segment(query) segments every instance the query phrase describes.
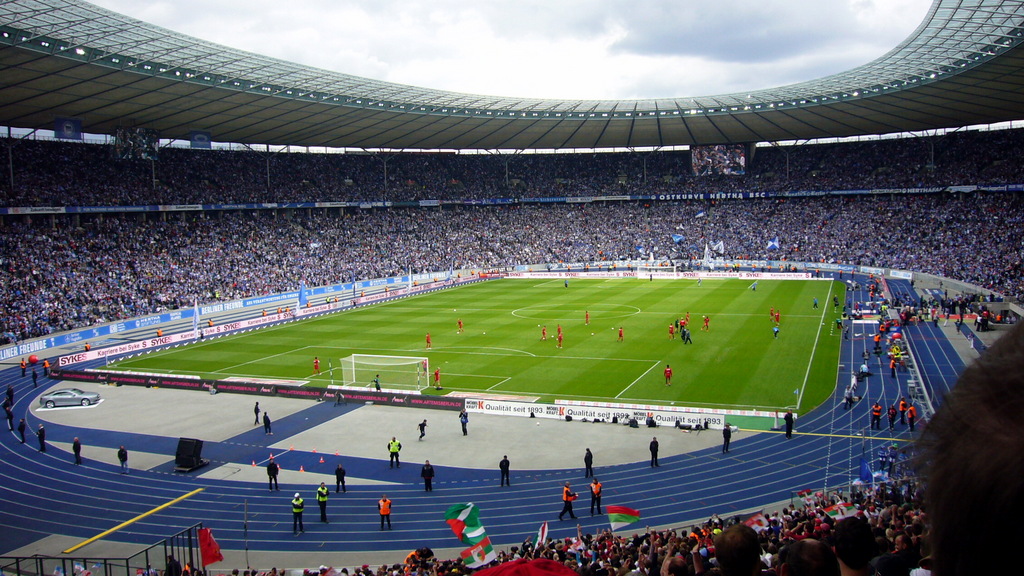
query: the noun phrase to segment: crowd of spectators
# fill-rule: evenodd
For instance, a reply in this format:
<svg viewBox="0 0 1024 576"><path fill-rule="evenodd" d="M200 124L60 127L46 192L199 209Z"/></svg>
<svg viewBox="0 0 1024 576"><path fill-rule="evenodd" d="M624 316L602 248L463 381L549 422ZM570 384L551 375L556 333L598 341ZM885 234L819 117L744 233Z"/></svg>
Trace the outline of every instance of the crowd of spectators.
<svg viewBox="0 0 1024 576"><path fill-rule="evenodd" d="M603 196L628 194L641 195L706 192L760 192L829 191L1012 184L1024 182L1024 166L1014 160L1024 154L1024 130L965 131L936 136L810 145L757 147L747 163L747 174L732 176L693 175L690 151L550 154L358 153L312 153L253 149L237 150L199 150L171 147L160 149L158 160L114 160L111 145L28 139L0 138L10 150L10 174L0 192L0 206L110 206L211 203L460 200L469 199Z"/></svg>
<svg viewBox="0 0 1024 576"><path fill-rule="evenodd" d="M751 570L741 571L728 564L743 556L739 539L746 539L753 556L746 559L765 576L779 575L782 562L793 561L792 552L799 541L818 541L837 551L826 551L825 560L830 559L835 569L804 573L826 576L839 573L838 556L855 574L906 575L930 556L927 516L923 509L920 485L910 479L876 486L855 486L851 493L812 494L779 511L723 518L717 515L695 526L664 530L642 529L632 532L585 534L579 529L576 536L539 543L529 536L521 545L498 549L492 567L522 559L549 559L582 576L679 576L725 574L752 574ZM305 570L305 576L452 576L473 572L459 559L437 559L429 548L412 551L404 560L378 566L326 567ZM852 506L841 513L835 513L837 503ZM264 573L254 569L250 573L258 576Z"/></svg>
<svg viewBox="0 0 1024 576"><path fill-rule="evenodd" d="M913 270L964 281L1011 297L1024 297L1024 200L1016 193L972 193L731 200L708 202L622 202L485 207L179 212L165 218L139 215L43 215L7 221L0 231L0 330L5 341L22 340L86 326L205 303L295 290L301 282L310 287L414 273L466 269L492 269L522 264L601 262L654 257L669 258L684 268L698 264L707 245L722 242L720 257L852 264ZM767 248L773 238L779 239L779 249Z"/></svg>

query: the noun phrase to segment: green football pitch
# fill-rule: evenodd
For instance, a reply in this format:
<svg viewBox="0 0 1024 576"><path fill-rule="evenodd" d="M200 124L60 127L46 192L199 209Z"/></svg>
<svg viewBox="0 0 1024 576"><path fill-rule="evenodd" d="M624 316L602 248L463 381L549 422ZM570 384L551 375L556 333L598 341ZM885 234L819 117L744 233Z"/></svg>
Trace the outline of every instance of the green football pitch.
<svg viewBox="0 0 1024 576"><path fill-rule="evenodd" d="M505 279L477 283L136 356L109 366L113 369L195 375L210 379L245 378L304 380L309 387L342 383L341 359L353 354L428 357L431 372L440 368L443 392L428 388L424 393L474 392L535 397L542 401L566 399L749 410L809 410L829 396L836 383L841 335L833 326L838 315L832 305L833 295L845 302L845 286L838 281L760 280L753 291L749 280L705 279L700 286L695 280L606 279L538 280ZM669 325L689 314L693 344L669 337ZM781 310L778 338L774 337L769 309ZM674 373L671 386L665 386L664 366L671 365ZM313 375L313 357L320 358L321 374ZM565 333L561 349L557 345L558 326ZM424 349L428 331L433 342L430 350ZM704 316L709 316L709 331L702 330ZM461 334L456 327L460 318L465 328Z"/></svg>

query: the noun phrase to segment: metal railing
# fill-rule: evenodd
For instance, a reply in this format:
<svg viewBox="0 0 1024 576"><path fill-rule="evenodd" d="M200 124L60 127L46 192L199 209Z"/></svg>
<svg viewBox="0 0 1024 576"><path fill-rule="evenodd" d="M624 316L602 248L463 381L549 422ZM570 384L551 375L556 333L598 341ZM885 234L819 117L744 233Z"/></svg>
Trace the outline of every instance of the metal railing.
<svg viewBox="0 0 1024 576"><path fill-rule="evenodd" d="M191 574L202 568L199 552L198 530L203 526L199 523L150 546L130 556L121 558L78 556L72 554L59 556L36 555L27 557L0 556L0 571L6 576L149 576L151 570L155 569L159 575L163 573L169 556L173 556Z"/></svg>

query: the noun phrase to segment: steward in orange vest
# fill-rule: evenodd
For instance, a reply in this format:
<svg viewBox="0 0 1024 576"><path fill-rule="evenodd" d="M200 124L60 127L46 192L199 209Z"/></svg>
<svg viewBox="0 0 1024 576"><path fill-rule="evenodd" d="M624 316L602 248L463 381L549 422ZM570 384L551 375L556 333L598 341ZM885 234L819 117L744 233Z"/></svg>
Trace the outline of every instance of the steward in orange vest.
<svg viewBox="0 0 1024 576"><path fill-rule="evenodd" d="M573 510L573 501L577 499L578 495L571 490L569 481L564 483L562 499L563 501L563 508L559 516L559 520L562 520L564 515L568 513L571 518L575 519L576 517Z"/></svg>
<svg viewBox="0 0 1024 576"><path fill-rule="evenodd" d="M380 516L380 530L384 530L384 525L386 520L389 531L391 528L391 522L390 518L392 502L384 493L378 503L378 509Z"/></svg>
<svg viewBox="0 0 1024 576"><path fill-rule="evenodd" d="M595 504L596 506L597 514L602 514L601 507L602 484L594 477L590 485L591 494L590 511L591 516L593 516L595 512Z"/></svg>

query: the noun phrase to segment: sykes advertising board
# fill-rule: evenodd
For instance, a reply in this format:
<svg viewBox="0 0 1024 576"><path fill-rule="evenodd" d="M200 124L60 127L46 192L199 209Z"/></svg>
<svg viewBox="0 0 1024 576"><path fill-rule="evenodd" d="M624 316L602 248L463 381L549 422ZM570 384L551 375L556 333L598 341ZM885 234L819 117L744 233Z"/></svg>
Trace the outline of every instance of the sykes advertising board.
<svg viewBox="0 0 1024 576"><path fill-rule="evenodd" d="M724 416L720 414L704 414L692 412L649 409L634 409L588 406L576 406L554 405L483 399L466 399L466 408L468 412L529 417L532 413L536 418L565 419L568 415L574 420L602 420L610 422L615 417L622 424L633 418L645 423L648 418L652 418L660 425L674 426L677 421L684 425L697 426L707 421L712 428L720 428L724 426Z"/></svg>

